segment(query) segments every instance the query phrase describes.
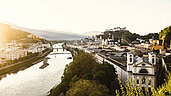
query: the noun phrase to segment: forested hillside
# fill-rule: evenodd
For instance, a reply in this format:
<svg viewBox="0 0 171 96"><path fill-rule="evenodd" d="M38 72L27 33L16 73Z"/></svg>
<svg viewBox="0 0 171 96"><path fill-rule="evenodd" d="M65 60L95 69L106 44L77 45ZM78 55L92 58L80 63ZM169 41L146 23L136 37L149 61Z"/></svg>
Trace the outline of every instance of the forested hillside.
<svg viewBox="0 0 171 96"><path fill-rule="evenodd" d="M150 33L146 35L141 35L134 33L132 33L128 31L106 31L103 33L107 32L105 33L111 33L115 41L116 42L121 39L123 39L123 42L121 43L129 43L127 44L133 43L131 42L137 40L137 38L142 39L146 41L150 41L148 40L152 38L157 40L158 38L159 40L159 34L157 33ZM111 40L112 37L108 35L103 35L104 40L105 39L110 38ZM96 35L98 39L99 37L100 39L100 35Z"/></svg>
<svg viewBox="0 0 171 96"><path fill-rule="evenodd" d="M171 26L170 26L166 28L165 28L162 30L161 31L159 34L159 38L161 39L165 39L166 40L171 38Z"/></svg>
<svg viewBox="0 0 171 96"><path fill-rule="evenodd" d="M165 28L162 30L161 31L159 34L159 39L163 40L163 45L168 46L166 45L170 45L169 42L170 44L171 36L171 26L170 26L166 28Z"/></svg>

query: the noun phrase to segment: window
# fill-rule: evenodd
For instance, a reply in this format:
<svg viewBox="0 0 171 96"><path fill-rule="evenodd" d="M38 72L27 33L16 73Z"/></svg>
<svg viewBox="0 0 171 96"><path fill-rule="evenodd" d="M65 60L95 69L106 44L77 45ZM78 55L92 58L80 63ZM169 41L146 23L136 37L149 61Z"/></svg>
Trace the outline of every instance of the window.
<svg viewBox="0 0 171 96"><path fill-rule="evenodd" d="M142 64L142 66L145 66L145 64Z"/></svg>
<svg viewBox="0 0 171 96"><path fill-rule="evenodd" d="M137 80L137 84L139 84L139 80Z"/></svg>
<svg viewBox="0 0 171 96"><path fill-rule="evenodd" d="M138 72L141 73L147 73L148 75L148 71L146 69L142 69Z"/></svg>
<svg viewBox="0 0 171 96"><path fill-rule="evenodd" d="M145 80L147 79L143 78L142 79L142 84L145 84Z"/></svg>
<svg viewBox="0 0 171 96"><path fill-rule="evenodd" d="M132 58L130 58L130 62L132 62Z"/></svg>
<svg viewBox="0 0 171 96"><path fill-rule="evenodd" d="M154 56L152 59L152 64L156 63L154 61Z"/></svg>
<svg viewBox="0 0 171 96"><path fill-rule="evenodd" d="M152 92L150 87L149 89L148 87L149 92L151 93Z"/></svg>
<svg viewBox="0 0 171 96"><path fill-rule="evenodd" d="M145 95L145 87L142 87L142 90Z"/></svg>
<svg viewBox="0 0 171 96"><path fill-rule="evenodd" d="M151 79L148 79L148 85L151 85Z"/></svg>
<svg viewBox="0 0 171 96"><path fill-rule="evenodd" d="M130 57L130 62L132 62L132 58L133 59L131 54Z"/></svg>

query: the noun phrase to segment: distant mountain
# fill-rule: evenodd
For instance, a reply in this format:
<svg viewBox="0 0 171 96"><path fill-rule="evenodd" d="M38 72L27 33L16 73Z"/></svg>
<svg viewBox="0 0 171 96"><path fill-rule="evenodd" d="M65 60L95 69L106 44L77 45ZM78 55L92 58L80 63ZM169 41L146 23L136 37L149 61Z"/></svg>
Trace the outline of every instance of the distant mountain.
<svg viewBox="0 0 171 96"><path fill-rule="evenodd" d="M23 31L18 29L12 28L10 28L12 27L7 24L0 23L0 41L3 42L9 42L13 40L19 40L25 38L27 38L28 35L30 35L30 33L26 32Z"/></svg>
<svg viewBox="0 0 171 96"><path fill-rule="evenodd" d="M22 28L21 30L31 33L37 36L39 36L46 39L51 40L77 40L87 37L82 35L76 34L72 33L74 34L63 32L65 31L61 32L63 31L55 31L55 32L43 30L30 29L26 28Z"/></svg>
<svg viewBox="0 0 171 96"><path fill-rule="evenodd" d="M74 33L67 31L57 31L52 29L44 30L31 29L27 28L20 27L14 24L8 22L6 23L12 27L12 28L19 29L23 31L25 31L37 36L39 36L46 39L51 40L77 40L82 39L86 37L87 37L87 36Z"/></svg>
<svg viewBox="0 0 171 96"><path fill-rule="evenodd" d="M98 35L102 32L100 31L91 31L83 33L83 35L89 36Z"/></svg>

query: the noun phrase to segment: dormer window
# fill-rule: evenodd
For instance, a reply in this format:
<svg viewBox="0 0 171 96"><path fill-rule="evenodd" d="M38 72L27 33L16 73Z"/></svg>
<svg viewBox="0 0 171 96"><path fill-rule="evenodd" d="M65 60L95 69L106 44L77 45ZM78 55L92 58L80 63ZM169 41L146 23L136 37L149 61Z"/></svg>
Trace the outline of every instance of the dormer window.
<svg viewBox="0 0 171 96"><path fill-rule="evenodd" d="M145 64L142 64L142 66L145 66Z"/></svg>
<svg viewBox="0 0 171 96"><path fill-rule="evenodd" d="M142 69L138 72L140 73L144 73L148 74L148 71L146 69Z"/></svg>

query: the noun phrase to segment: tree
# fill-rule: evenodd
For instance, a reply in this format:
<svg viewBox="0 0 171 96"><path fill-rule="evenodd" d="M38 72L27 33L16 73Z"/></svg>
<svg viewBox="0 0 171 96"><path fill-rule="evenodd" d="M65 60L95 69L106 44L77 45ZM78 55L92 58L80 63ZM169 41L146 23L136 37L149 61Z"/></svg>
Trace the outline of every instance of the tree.
<svg viewBox="0 0 171 96"><path fill-rule="evenodd" d="M96 62L96 58L92 55L88 53L82 52L81 52L75 56L73 62L72 62L68 65L66 65L66 67L64 71L62 78L61 76L62 81L61 82L56 88L52 90L50 96L59 96L60 94L64 94L65 96L66 91L70 93L67 93L71 96L73 96L72 94L76 94L74 96L86 96L88 95L84 95L84 91L89 89L84 89L85 88L83 86L90 87L91 89L92 85L88 83L96 84L94 85L96 86L100 84L100 86L105 86L106 90L108 87L109 93L109 94L113 93L114 89L115 91L115 86L111 84L113 83L111 82L115 82L113 84L117 85L116 78L117 77L116 72L113 66L108 63L102 64L100 64ZM89 90L90 94L87 96L105 96L104 94L100 93L98 92L100 91L93 91ZM76 86L81 86L78 84L82 84L83 89L79 89L79 93L78 94L74 93L79 88L73 87ZM85 81L86 82L90 85L83 85L86 84ZM98 95L93 95L95 94L100 94ZM83 93L81 93L82 91L83 90ZM99 88L98 86L97 88ZM95 90L94 88L93 90ZM68 91L69 89L70 91ZM71 91L71 93L69 92ZM53 95L54 94L56 95Z"/></svg>
<svg viewBox="0 0 171 96"><path fill-rule="evenodd" d="M94 74L93 79L93 80L97 80L100 84L107 85L107 79L106 72L99 70L101 71L98 71Z"/></svg>
<svg viewBox="0 0 171 96"><path fill-rule="evenodd" d="M67 82L61 82L57 87L50 91L50 92L49 96L59 96L61 94L65 94L65 93L69 88L69 83Z"/></svg>
<svg viewBox="0 0 171 96"><path fill-rule="evenodd" d="M86 80L80 79L82 80L80 80L73 84L71 88L67 91L66 96L108 96L109 92L109 91L106 86L99 84L94 81Z"/></svg>
<svg viewBox="0 0 171 96"><path fill-rule="evenodd" d="M106 85L109 90L111 94L114 93L114 90L119 88L119 83L117 79L117 76L115 68L113 67L114 66L108 63L103 63L105 64L99 64L97 67L95 72L93 76L93 80L95 80L101 84Z"/></svg>
<svg viewBox="0 0 171 96"><path fill-rule="evenodd" d="M152 87L152 92L151 94L149 90L145 88L145 90L142 90L144 89L140 86L136 85L136 82L135 81L130 79L130 81L128 82L126 82L125 89L125 91L122 85L119 86L121 86L120 90L122 91L120 93L118 89L116 92L116 96L170 96L171 94L171 73L167 73L169 74L167 78L167 82L158 88L156 89ZM135 87L135 88L132 86L133 84Z"/></svg>
<svg viewBox="0 0 171 96"><path fill-rule="evenodd" d="M169 47L171 42L170 43L171 37L171 26L168 27L162 30L161 31L159 34L159 39L162 40L163 40L162 45L166 46L165 47L165 48Z"/></svg>
<svg viewBox="0 0 171 96"><path fill-rule="evenodd" d="M79 77L81 77L86 74L88 73L92 73L92 70L96 68L94 67L96 67L98 63L97 63L95 58L90 54L82 52L83 53L81 53L78 55L76 55L74 61L72 62L65 68L64 73L63 80L71 80L72 77L76 75Z"/></svg>

